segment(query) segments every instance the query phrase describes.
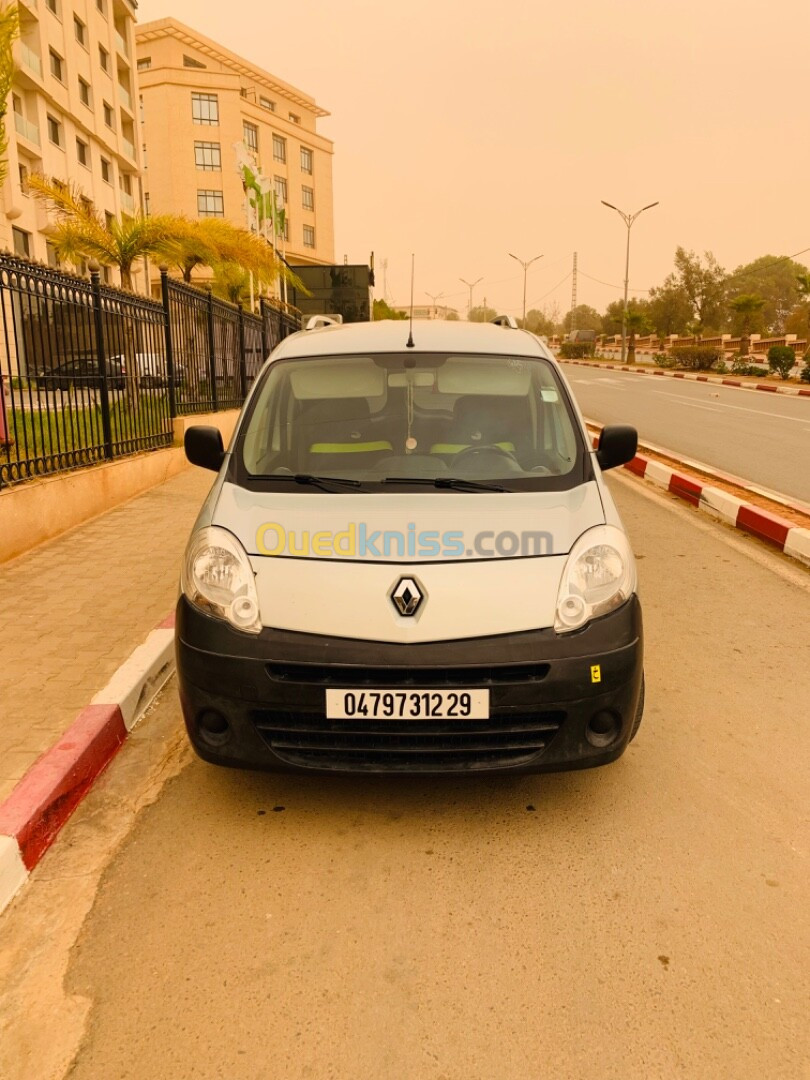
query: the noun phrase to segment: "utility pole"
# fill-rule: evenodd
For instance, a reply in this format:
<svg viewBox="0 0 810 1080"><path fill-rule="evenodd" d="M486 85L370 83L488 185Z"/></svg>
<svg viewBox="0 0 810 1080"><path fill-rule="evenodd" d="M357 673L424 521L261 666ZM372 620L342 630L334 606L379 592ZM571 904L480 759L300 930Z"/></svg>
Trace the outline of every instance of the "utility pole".
<svg viewBox="0 0 810 1080"><path fill-rule="evenodd" d="M529 260L522 260L512 253L508 253L511 257L520 263L523 268L524 273L523 294L523 326L525 330L526 316L526 302L527 280L527 272L530 265L534 262L543 257L543 255L539 255Z"/></svg>
<svg viewBox="0 0 810 1080"><path fill-rule="evenodd" d="M469 289L468 320L473 306L473 288L484 279L480 278L473 282L469 282L464 279L458 279L463 283L468 286Z"/></svg>
<svg viewBox="0 0 810 1080"><path fill-rule="evenodd" d="M576 325L577 317L576 313L577 305L577 254L575 251L573 256L572 285L572 295L571 320L570 329L572 333L577 329Z"/></svg>
<svg viewBox="0 0 810 1080"><path fill-rule="evenodd" d="M437 302L439 298L443 298L445 294L442 293L438 294L433 294L426 292L425 294L433 301L434 313L433 317L438 318Z"/></svg>
<svg viewBox="0 0 810 1080"><path fill-rule="evenodd" d="M627 213L602 199L602 204L616 211L625 223L627 230L625 279L624 284L624 299L622 321L622 339L621 362L626 363L627 347L627 326L628 304L629 278L630 232L633 223L644 211L659 205L657 201L642 208L633 214Z"/></svg>

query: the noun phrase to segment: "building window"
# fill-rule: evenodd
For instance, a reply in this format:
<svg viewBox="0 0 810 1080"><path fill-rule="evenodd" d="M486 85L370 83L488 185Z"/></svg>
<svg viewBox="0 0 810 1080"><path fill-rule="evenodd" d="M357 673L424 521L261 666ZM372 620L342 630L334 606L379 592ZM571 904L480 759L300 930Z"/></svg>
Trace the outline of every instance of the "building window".
<svg viewBox="0 0 810 1080"><path fill-rule="evenodd" d="M51 142L60 147L63 145L62 140L62 124L48 113L47 119L48 135Z"/></svg>
<svg viewBox="0 0 810 1080"><path fill-rule="evenodd" d="M196 141L194 145L195 157L195 162L197 169L207 171L217 171L221 170L221 144L214 142Z"/></svg>
<svg viewBox="0 0 810 1080"><path fill-rule="evenodd" d="M101 173L103 181L109 184L112 184L112 173L110 161L102 157L101 160Z"/></svg>
<svg viewBox="0 0 810 1080"><path fill-rule="evenodd" d="M285 241L289 241L290 237L290 222L289 215L285 214L284 218L283 235Z"/></svg>
<svg viewBox="0 0 810 1080"><path fill-rule="evenodd" d="M106 18L106 0L96 0L96 6L98 11Z"/></svg>
<svg viewBox="0 0 810 1080"><path fill-rule="evenodd" d="M315 232L314 227L307 225L303 225L303 241L304 247L315 248Z"/></svg>
<svg viewBox="0 0 810 1080"><path fill-rule="evenodd" d="M183 66L189 68L206 69L207 65L192 57L184 54L183 57Z"/></svg>
<svg viewBox="0 0 810 1080"><path fill-rule="evenodd" d="M130 196L132 195L132 179L130 174L125 173L121 173L119 180L120 189Z"/></svg>
<svg viewBox="0 0 810 1080"><path fill-rule="evenodd" d="M90 85L83 78L79 77L78 81L79 85L79 91L80 101L89 108L91 107Z"/></svg>
<svg viewBox="0 0 810 1080"><path fill-rule="evenodd" d="M77 42L86 49L87 46L87 29L84 23L74 14L74 31Z"/></svg>
<svg viewBox="0 0 810 1080"><path fill-rule="evenodd" d="M59 4L58 0L46 0L46 6L52 13L58 17L60 16L60 11Z"/></svg>
<svg viewBox="0 0 810 1080"><path fill-rule="evenodd" d="M254 153L258 153L259 144L258 140L259 138L258 127L246 121L243 124L243 135L244 141L248 149Z"/></svg>
<svg viewBox="0 0 810 1080"><path fill-rule="evenodd" d="M31 234L23 230L16 227L12 227L14 252L18 256L24 258L31 258L31 245L30 247Z"/></svg>
<svg viewBox="0 0 810 1080"><path fill-rule="evenodd" d="M214 94L196 93L192 93L192 114L194 123L213 126L219 124L218 96Z"/></svg>
<svg viewBox="0 0 810 1080"><path fill-rule="evenodd" d="M50 60L50 66L51 74L60 81L64 83L64 60L52 49L49 50Z"/></svg>
<svg viewBox="0 0 810 1080"><path fill-rule="evenodd" d="M137 71L143 71L148 70L152 67L152 62L151 57L145 57L137 60Z"/></svg>
<svg viewBox="0 0 810 1080"><path fill-rule="evenodd" d="M88 168L90 167L89 145L78 138L76 139L77 157L80 164Z"/></svg>
<svg viewBox="0 0 810 1080"><path fill-rule="evenodd" d="M101 68L106 72L109 73L110 56L108 51L103 46L99 45L99 60Z"/></svg>
<svg viewBox="0 0 810 1080"><path fill-rule="evenodd" d="M198 214L202 217L224 217L224 209L223 194L221 190L198 190L197 194Z"/></svg>
<svg viewBox="0 0 810 1080"><path fill-rule="evenodd" d="M313 153L311 149L303 147L300 147L300 155L301 171L310 175L313 173Z"/></svg>
<svg viewBox="0 0 810 1080"><path fill-rule="evenodd" d="M109 128L114 129L114 115L112 107L105 101L103 104L103 108L104 122Z"/></svg>
<svg viewBox="0 0 810 1080"><path fill-rule="evenodd" d="M112 227L115 223L115 215L108 211L105 211L105 224L108 231L112 231Z"/></svg>
<svg viewBox="0 0 810 1080"><path fill-rule="evenodd" d="M273 159L278 162L286 163L286 140L278 135L273 135Z"/></svg>
<svg viewBox="0 0 810 1080"><path fill-rule="evenodd" d="M300 124L300 116L290 112L289 115L289 122L296 124Z"/></svg>
<svg viewBox="0 0 810 1080"><path fill-rule="evenodd" d="M274 187L277 200L282 207L286 206L288 190L287 187L287 181L285 178L276 176L274 179Z"/></svg>
<svg viewBox="0 0 810 1080"><path fill-rule="evenodd" d="M269 111L274 112L276 108L275 102L265 97L259 97L259 103L261 107Z"/></svg>
<svg viewBox="0 0 810 1080"><path fill-rule="evenodd" d="M302 205L305 210L314 211L314 189L307 187L302 187Z"/></svg>
<svg viewBox="0 0 810 1080"><path fill-rule="evenodd" d="M21 162L18 167L19 173L19 178L21 193L26 196L29 196L28 182L29 170L27 165Z"/></svg>
<svg viewBox="0 0 810 1080"><path fill-rule="evenodd" d="M53 269L59 269L60 263L55 246L51 241L46 241L46 257L48 266Z"/></svg>

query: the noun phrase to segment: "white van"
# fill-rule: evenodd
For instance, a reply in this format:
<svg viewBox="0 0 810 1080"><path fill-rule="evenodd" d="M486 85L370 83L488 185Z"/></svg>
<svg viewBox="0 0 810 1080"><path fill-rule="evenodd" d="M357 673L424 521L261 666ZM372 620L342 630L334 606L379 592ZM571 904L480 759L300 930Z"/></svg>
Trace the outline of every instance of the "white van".
<svg viewBox="0 0 810 1080"><path fill-rule="evenodd" d="M227 453L217 428L193 427L185 433L188 460L219 473L191 535L184 561L176 627L177 668L185 722L196 752L210 763L280 770L448 772L495 770L538 772L601 765L619 757L638 728L643 710L642 624L633 553L601 471L631 460L638 440L632 427L606 427L595 452L571 393L548 348L534 335L506 325L392 321L324 327L322 319L279 344L255 381Z"/></svg>

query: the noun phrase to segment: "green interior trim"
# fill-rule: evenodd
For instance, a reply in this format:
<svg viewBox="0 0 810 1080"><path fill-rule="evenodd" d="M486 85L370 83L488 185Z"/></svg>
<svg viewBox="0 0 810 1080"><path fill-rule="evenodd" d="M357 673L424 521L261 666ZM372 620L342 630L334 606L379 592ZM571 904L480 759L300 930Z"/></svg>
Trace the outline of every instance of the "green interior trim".
<svg viewBox="0 0 810 1080"><path fill-rule="evenodd" d="M436 454L453 455L475 446L475 444L435 444L431 446L430 453ZM483 445L492 445L509 452L515 453L515 447L513 443L509 442L500 442L493 444L480 444Z"/></svg>
<svg viewBox="0 0 810 1080"><path fill-rule="evenodd" d="M317 443L310 446L309 452L314 454L349 453L366 453L384 451L393 451L392 445L386 441L364 443Z"/></svg>

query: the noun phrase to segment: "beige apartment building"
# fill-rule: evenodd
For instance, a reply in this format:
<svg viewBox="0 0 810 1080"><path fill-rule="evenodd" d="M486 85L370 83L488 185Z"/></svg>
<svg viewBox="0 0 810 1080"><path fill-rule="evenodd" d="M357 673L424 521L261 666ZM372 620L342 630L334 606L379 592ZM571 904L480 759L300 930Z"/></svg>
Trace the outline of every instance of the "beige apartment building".
<svg viewBox="0 0 810 1080"><path fill-rule="evenodd" d="M246 199L237 165L241 143L268 178L273 179L277 197L286 210L287 224L284 255L289 263L334 263L332 175L333 142L317 133L317 121L328 114L311 97L172 18L139 25L136 30L137 65L143 135L144 197L148 213L181 213L189 217L223 217L237 225L249 226Z"/></svg>
<svg viewBox="0 0 810 1080"><path fill-rule="evenodd" d="M77 184L100 212L112 217L134 212L141 207L140 158L134 55L135 4L127 0L19 0L20 38L14 47L17 67L6 116L8 139L8 175L2 191L0 222L0 244L20 255L56 266L56 256L48 236L54 220L51 213L27 193L27 177L34 172ZM104 271L108 281L117 281L116 271Z"/></svg>

